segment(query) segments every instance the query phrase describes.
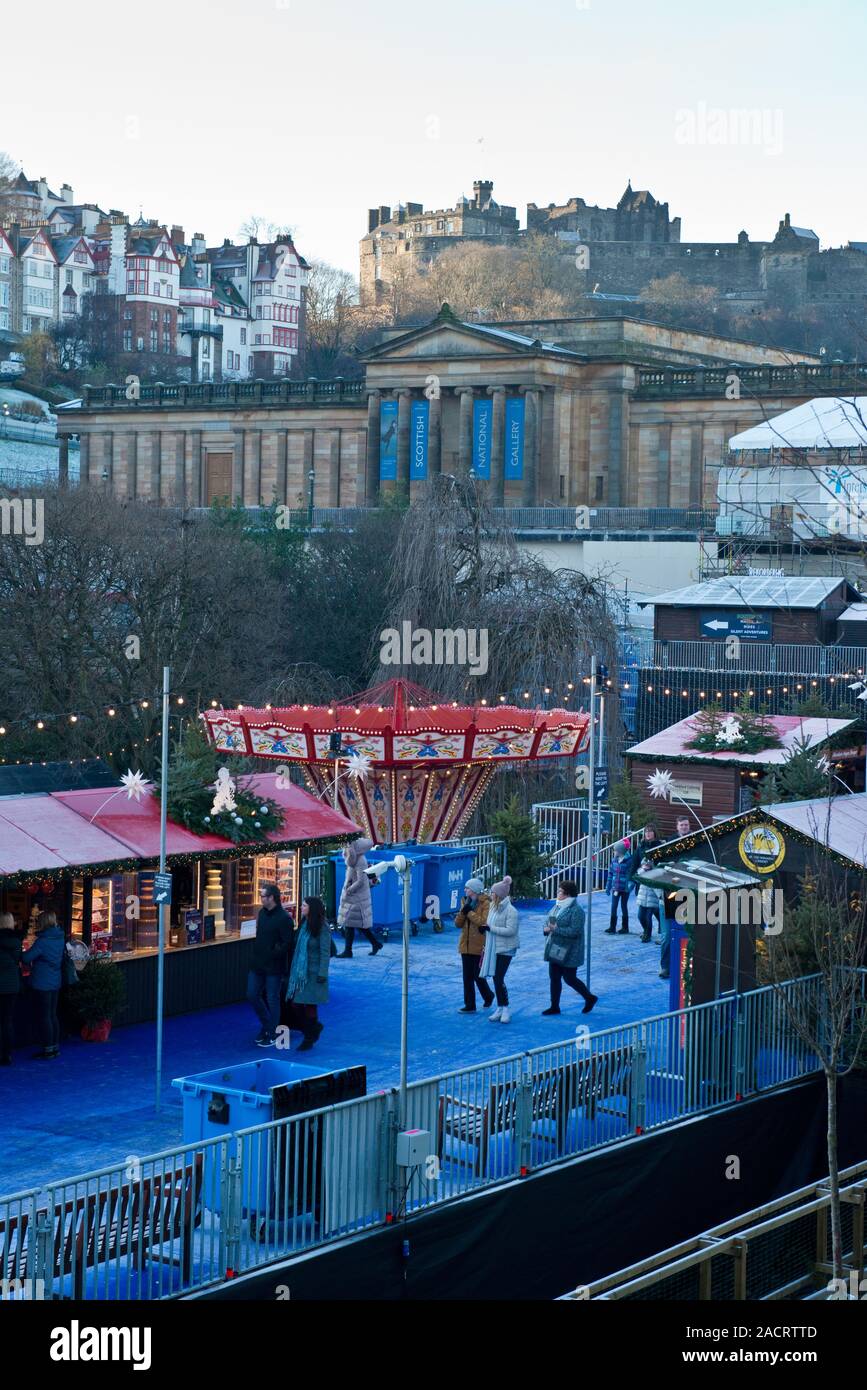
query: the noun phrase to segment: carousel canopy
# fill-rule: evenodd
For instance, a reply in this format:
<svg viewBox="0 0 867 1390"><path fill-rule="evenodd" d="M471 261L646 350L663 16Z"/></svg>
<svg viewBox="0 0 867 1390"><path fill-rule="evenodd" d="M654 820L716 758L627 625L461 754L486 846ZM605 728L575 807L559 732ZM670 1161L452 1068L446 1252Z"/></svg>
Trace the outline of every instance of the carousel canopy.
<svg viewBox="0 0 867 1390"><path fill-rule="evenodd" d="M333 780L332 734L341 733L341 758L349 759L349 773L338 784L340 806L374 842L451 839L462 833L499 764L573 757L585 749L589 736L589 714L562 708L545 710L498 705L443 703L433 693L404 680L393 680L334 704L212 710L202 714L208 736L220 752L303 763L308 786L320 796L327 795Z"/></svg>

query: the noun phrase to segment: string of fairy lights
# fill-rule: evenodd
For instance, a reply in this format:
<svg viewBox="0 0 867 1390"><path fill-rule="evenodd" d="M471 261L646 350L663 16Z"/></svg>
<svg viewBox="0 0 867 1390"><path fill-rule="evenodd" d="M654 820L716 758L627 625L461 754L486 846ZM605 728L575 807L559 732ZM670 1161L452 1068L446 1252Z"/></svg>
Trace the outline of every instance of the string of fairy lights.
<svg viewBox="0 0 867 1390"><path fill-rule="evenodd" d="M108 721L116 719L122 711L161 712L162 691L149 696L137 696L125 701L108 702L95 712L84 712L80 709L59 713L40 712L0 720L0 741L14 733L28 731L36 735L65 724L71 731L79 724L102 718ZM528 708L535 699L537 708L545 708L554 694L554 686L545 685L538 694L528 688L513 698L501 693L496 697L483 697L474 702L478 708L495 708L499 705L520 709L519 698ZM196 717L206 709L242 710L250 707L243 704L223 704L219 699L197 700L181 694L171 694L174 713ZM774 695L774 687L759 688L755 685L729 691L710 688L697 691L698 699L751 698ZM645 683L643 692L668 699L696 699L696 691L675 686ZM561 709L581 696L592 680L588 674L566 683L566 689L559 696ZM776 687L783 695L809 694L819 688L819 679L806 679ZM611 693L616 686L622 692L640 692L641 680L606 679L598 685ZM120 753L131 753L162 739L161 729L154 732L119 748ZM39 766L40 758L8 759L0 755L0 765L13 761L18 765ZM852 672L822 678L832 686L852 679ZM327 710L353 708L351 700L333 702ZM93 761L84 757L80 759L62 759L71 765ZM459 707L458 701L442 702L442 708ZM428 707L409 701L407 708L411 710ZM276 707L269 703L261 707L267 711Z"/></svg>

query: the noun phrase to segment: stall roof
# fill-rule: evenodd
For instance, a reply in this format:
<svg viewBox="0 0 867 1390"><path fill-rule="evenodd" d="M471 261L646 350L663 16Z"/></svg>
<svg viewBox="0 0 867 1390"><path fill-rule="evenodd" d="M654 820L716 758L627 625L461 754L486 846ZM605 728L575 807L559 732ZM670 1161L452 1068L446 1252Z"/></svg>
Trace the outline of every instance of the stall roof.
<svg viewBox="0 0 867 1390"><path fill-rule="evenodd" d="M836 398L819 396L737 434L729 439L729 449L734 450L797 449L809 450L863 447L867 442L867 397Z"/></svg>
<svg viewBox="0 0 867 1390"><path fill-rule="evenodd" d="M646 871L637 870L634 876L641 883L660 888L664 887L695 891L707 894L722 890L735 889L753 886L761 881L758 877L702 859L676 859Z"/></svg>
<svg viewBox="0 0 867 1390"><path fill-rule="evenodd" d="M160 806L150 794L138 802L128 799L122 791L114 797L104 788L0 798L0 876L74 868L81 865L120 863L131 859L156 860L159 856ZM260 774L249 779L257 792L284 807L284 826L250 845L287 845L313 840L357 836L360 832L355 823L295 785L277 786L278 774ZM219 853L239 848L234 843L216 835L200 836L169 820L167 827L167 855Z"/></svg>
<svg viewBox="0 0 867 1390"><path fill-rule="evenodd" d="M867 793L854 793L831 798L820 798L791 802L775 803L761 806L762 813L799 833L827 846L831 851L860 865L867 865Z"/></svg>
<svg viewBox="0 0 867 1390"><path fill-rule="evenodd" d="M780 765L804 741L811 747L818 747L843 730L855 725L856 721L852 719L810 718L797 715L766 715L767 722L775 728L783 746L754 752L734 752L727 750L704 752L687 746L697 731L693 722L700 710L686 718L626 750L627 755L649 760L670 758L718 763L733 762L746 765ZM727 713L737 717L737 711Z"/></svg>
<svg viewBox="0 0 867 1390"><path fill-rule="evenodd" d="M696 583L677 590L662 593L640 603L642 607L647 605L681 607L731 607L744 606L757 609L778 608L817 609L844 580L840 577L796 577L738 576L734 575ZM847 598L857 601L857 591L846 582Z"/></svg>

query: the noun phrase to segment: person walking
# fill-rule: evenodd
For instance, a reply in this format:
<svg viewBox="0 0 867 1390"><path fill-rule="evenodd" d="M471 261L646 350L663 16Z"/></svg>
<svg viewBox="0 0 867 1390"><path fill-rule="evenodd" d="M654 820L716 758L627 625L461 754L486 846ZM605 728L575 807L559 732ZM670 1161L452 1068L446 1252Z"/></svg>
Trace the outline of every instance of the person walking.
<svg viewBox="0 0 867 1390"><path fill-rule="evenodd" d="M344 933L344 950L335 957L341 959L352 958L352 949L355 932L359 930L371 945L370 955L375 956L382 949L383 943L372 933L373 919L370 881L367 874L368 868L365 852L373 847L373 841L362 837L347 845L343 851L346 873L338 908L337 921Z"/></svg>
<svg viewBox="0 0 867 1390"><path fill-rule="evenodd" d="M484 891L483 883L479 878L471 877L466 883L461 907L455 917L455 925L461 932L458 945L462 968L464 1003L459 1012L467 1013L476 1011L475 989L479 991L485 1007L490 1009L496 997L487 982L480 974L481 959L485 948L485 935L483 929L486 924L492 900Z"/></svg>
<svg viewBox="0 0 867 1390"><path fill-rule="evenodd" d="M628 900L631 889L631 867L629 850L625 843L620 843L615 849L608 873L606 884L606 891L611 897L610 923L604 934L614 934L617 930L616 926L618 907L620 907L622 923L619 934L629 934Z"/></svg>
<svg viewBox="0 0 867 1390"><path fill-rule="evenodd" d="M280 891L275 883L263 883L260 889L261 906L257 919L255 940L250 956L248 979L247 999L260 1021L261 1028L255 1042L259 1047L275 1046L280 1014L281 985L289 973L294 945L294 921L282 905Z"/></svg>
<svg viewBox="0 0 867 1390"><path fill-rule="evenodd" d="M22 955L21 935L15 931L14 918L10 912L0 914L0 1065L10 1065L12 1061L12 1051L14 1040L14 1014L21 986L20 963Z"/></svg>
<svg viewBox="0 0 867 1390"><path fill-rule="evenodd" d="M325 906L321 898L312 896L303 898L300 911L300 925L295 945L285 998L299 1011L303 1036L299 1051L312 1049L323 1030L323 1025L318 1019L317 1008L328 1001L328 975L330 960L330 933L327 925Z"/></svg>
<svg viewBox="0 0 867 1390"><path fill-rule="evenodd" d="M503 880L492 885L490 892L491 901L486 920L481 929L485 935L485 945L479 971L480 977L488 980L493 977L496 1000L496 1006L489 1016L491 1021L506 1024L511 1021L508 992L505 983L505 977L511 963L520 946L518 913L511 899L510 893L512 878L506 874Z"/></svg>
<svg viewBox="0 0 867 1390"><path fill-rule="evenodd" d="M663 905L663 899L662 890L640 882L637 886L638 919L642 929L642 935L640 939L645 944L652 940L653 920L656 917L657 927L659 931ZM649 859L644 859L640 866L642 870L649 870L654 866Z"/></svg>
<svg viewBox="0 0 867 1390"><path fill-rule="evenodd" d="M22 961L30 973L30 986L33 991L37 1013L37 1025L42 1051L34 1055L37 1060L52 1060L59 1056L60 1025L58 1015L58 1002L62 981L62 966L65 949L65 936L54 912L42 911L36 920L36 937L31 947L23 952Z"/></svg>
<svg viewBox="0 0 867 1390"><path fill-rule="evenodd" d="M546 939L544 957L549 967L550 1006L542 1011L544 1016L559 1015L562 986L564 981L584 999L583 1013L589 1013L598 1001L598 996L592 993L577 975L577 971L585 962L585 914L578 900L578 884L573 880L565 878L560 881L555 903L544 928Z"/></svg>

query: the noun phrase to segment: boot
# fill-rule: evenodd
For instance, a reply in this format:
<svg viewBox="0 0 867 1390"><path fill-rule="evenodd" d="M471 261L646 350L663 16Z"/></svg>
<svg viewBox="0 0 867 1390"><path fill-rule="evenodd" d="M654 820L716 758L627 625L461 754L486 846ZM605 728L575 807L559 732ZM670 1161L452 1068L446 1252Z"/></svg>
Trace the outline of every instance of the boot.
<svg viewBox="0 0 867 1390"><path fill-rule="evenodd" d="M352 958L353 953L352 949L354 937L354 929L350 928L346 928L344 932L344 950L338 954L335 958L340 959Z"/></svg>
<svg viewBox="0 0 867 1390"><path fill-rule="evenodd" d="M511 1015L510 1008L507 1006L502 1009L499 1021L503 1024L508 1024L511 1020Z"/></svg>
<svg viewBox="0 0 867 1390"><path fill-rule="evenodd" d="M490 1022L499 1022L503 1011L501 1007L496 1007L489 1015Z"/></svg>

